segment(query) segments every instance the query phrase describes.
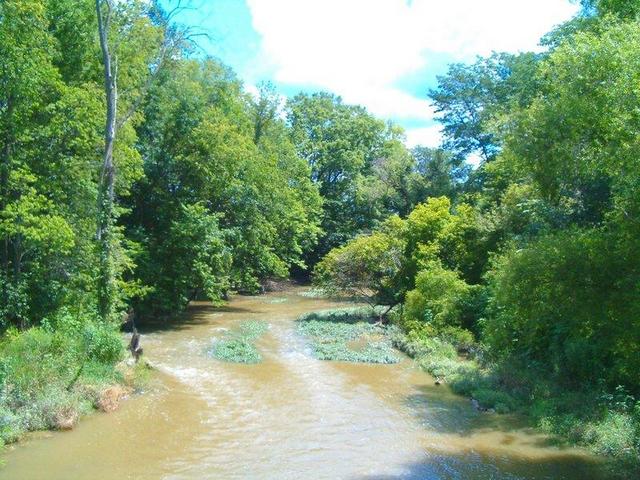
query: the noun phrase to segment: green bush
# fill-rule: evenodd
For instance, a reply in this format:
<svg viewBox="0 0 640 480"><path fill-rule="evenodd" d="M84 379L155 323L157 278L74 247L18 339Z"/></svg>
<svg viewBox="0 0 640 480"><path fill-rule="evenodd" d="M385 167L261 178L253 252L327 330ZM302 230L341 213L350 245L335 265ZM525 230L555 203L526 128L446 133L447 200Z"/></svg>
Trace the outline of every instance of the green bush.
<svg viewBox="0 0 640 480"><path fill-rule="evenodd" d="M421 321L432 325L437 330L448 327L463 327L462 303L466 297L470 296L471 290L470 286L460 278L456 272L443 268L439 262L430 262L427 268L419 272L416 278L415 288L407 293L405 304L405 315L408 320Z"/></svg>
<svg viewBox="0 0 640 480"><path fill-rule="evenodd" d="M114 364L121 358L124 347L120 335L114 327L107 325L100 325L92 321L83 322L64 314L50 321L46 321L42 327L35 327L25 331L9 330L0 338L0 440L5 443L15 441L24 431L58 428L65 419L72 419L90 410L95 400L95 392L98 386L113 383L119 379ZM96 384L96 388L88 387Z"/></svg>
<svg viewBox="0 0 640 480"><path fill-rule="evenodd" d="M118 331L111 326L103 323L98 324L94 323L89 323L84 330L84 341L86 346L88 359L93 360L102 364L114 364L121 359L124 351L121 337Z"/></svg>
<svg viewBox="0 0 640 480"><path fill-rule="evenodd" d="M507 413L513 410L516 404L513 398L507 393L495 388L476 388L471 393L472 397L476 399L483 408L492 408L498 413Z"/></svg>
<svg viewBox="0 0 640 480"><path fill-rule="evenodd" d="M638 425L629 414L617 412L607 412L603 420L597 423L591 423L585 428L584 439L587 444L591 444L598 453L618 457L626 457L638 452Z"/></svg>
<svg viewBox="0 0 640 480"><path fill-rule="evenodd" d="M610 389L622 384L637 392L640 388L640 357L637 346L640 342L640 324L637 320L640 290L620 281L620 274L630 267L624 256L615 255L617 239L606 232L569 231L548 236L523 249L509 251L495 260L489 276L491 293L489 313L484 323L483 337L496 357L509 361L518 359L538 365L546 376L551 376L571 389L585 388L603 379Z"/></svg>

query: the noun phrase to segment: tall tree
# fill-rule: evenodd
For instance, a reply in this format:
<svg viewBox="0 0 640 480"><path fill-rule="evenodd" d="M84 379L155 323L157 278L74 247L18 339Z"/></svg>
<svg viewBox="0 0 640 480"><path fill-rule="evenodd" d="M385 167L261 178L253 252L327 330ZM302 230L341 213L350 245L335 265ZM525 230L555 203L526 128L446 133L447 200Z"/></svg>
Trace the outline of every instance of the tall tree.
<svg viewBox="0 0 640 480"><path fill-rule="evenodd" d="M358 203L358 183L362 176L371 174L374 160L382 156L382 150L389 133L385 123L373 117L362 107L345 105L340 98L328 93L317 93L312 95L300 94L289 101L287 107L287 117L291 138L299 155L310 165L312 181L317 184L324 200L322 228L325 232L316 250L309 259L310 263L314 263L333 247L342 244L360 230L371 227L373 223L368 206Z"/></svg>

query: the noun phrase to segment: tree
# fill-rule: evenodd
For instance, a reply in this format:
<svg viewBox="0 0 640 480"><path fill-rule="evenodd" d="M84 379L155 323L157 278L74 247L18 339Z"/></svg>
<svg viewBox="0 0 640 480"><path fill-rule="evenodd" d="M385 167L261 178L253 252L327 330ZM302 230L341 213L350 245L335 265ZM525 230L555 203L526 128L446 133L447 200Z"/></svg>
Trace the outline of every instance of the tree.
<svg viewBox="0 0 640 480"><path fill-rule="evenodd" d="M444 140L443 147L454 155L459 162L465 160L472 154L478 154L484 162L493 160L501 149L501 117L513 106L528 104L537 91L536 80L536 70L540 56L530 53L517 55L498 53L486 58L480 57L473 65L455 64L451 65L447 74L438 77L438 87L430 91L429 95L433 101L440 121L443 125Z"/></svg>
<svg viewBox="0 0 640 480"><path fill-rule="evenodd" d="M371 227L373 223L368 206L357 202L358 184L361 177L371 173L375 159L380 158L389 133L384 123L368 114L364 108L344 104L340 98L327 93L318 93L313 95L299 94L287 103L287 117L291 138L300 157L307 161L311 170L311 179L318 187L323 199L323 211L322 228L325 233L320 240L317 248L307 261L312 264L333 247L342 244L359 232Z"/></svg>
<svg viewBox="0 0 640 480"><path fill-rule="evenodd" d="M129 141L116 141L122 130L137 111L153 80L167 59L179 52L188 38L188 31L167 27L173 15L181 10L180 5L167 15L157 9L155 4L148 5L139 1L119 2L112 0L95 0L99 39L103 68L103 81L106 104L103 157L98 187L97 239L99 246L99 269L97 287L98 310L103 319L108 320L113 314L117 296L116 285L120 269L116 261L116 250L120 249L120 241L115 229L117 217L116 206L116 194L117 182L116 175L117 163L126 168L131 166L114 160L114 155L119 144L121 154L137 157L137 151L131 147L135 139L133 131L129 131ZM122 78L130 97L119 99L118 89ZM161 20L158 26L152 20ZM113 33L116 37L116 42L111 38Z"/></svg>
<svg viewBox="0 0 640 480"><path fill-rule="evenodd" d="M398 275L401 271L403 260L404 242L402 238L403 221L398 217L390 217L380 229L370 235L357 237L343 246L331 250L314 268L314 283L330 294L343 295L363 299L372 307L383 305L388 307L387 312L401 300L396 287ZM384 317L385 313L381 313L380 318Z"/></svg>
<svg viewBox="0 0 640 480"><path fill-rule="evenodd" d="M220 302L229 289L250 292L259 292L263 281L270 277L286 277L292 268L304 268L303 254L313 248L319 231L320 197L316 186L311 183L308 165L297 156L281 119L267 115L256 144L256 116L261 104L243 91L241 84L230 69L212 60L175 59L170 70L160 74L144 104L145 121L138 130L140 149L143 157L145 177L135 184L131 202L131 213L124 217L130 237L140 244L144 253L140 258L137 276L153 289L139 304L147 311L162 314L178 311L196 293L205 294L211 301ZM215 289L186 288L192 261L176 262L172 259L188 248L200 249L204 244L194 236L192 247L171 240L176 234L175 226L185 224L185 209L191 213L196 206L205 210L197 215L215 219L219 233L216 237L222 244L229 265L224 268L213 268L207 278L220 287ZM181 300L173 301L172 285L177 285ZM167 282L167 274L175 278Z"/></svg>

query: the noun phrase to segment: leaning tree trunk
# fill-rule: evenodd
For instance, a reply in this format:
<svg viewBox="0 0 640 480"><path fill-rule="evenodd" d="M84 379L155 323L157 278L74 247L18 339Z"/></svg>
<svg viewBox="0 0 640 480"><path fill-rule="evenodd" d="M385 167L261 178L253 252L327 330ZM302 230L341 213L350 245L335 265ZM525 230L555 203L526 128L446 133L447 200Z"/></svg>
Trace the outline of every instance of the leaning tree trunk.
<svg viewBox="0 0 640 480"><path fill-rule="evenodd" d="M112 10L111 0L96 0L96 9L100 43L104 68L104 85L107 107L102 168L99 182L98 199L97 238L99 250L99 273L97 289L99 314L104 320L108 320L112 315L115 295L115 278L113 254L114 212L114 194L115 168L113 158L114 143L116 138L117 100L117 70L109 48L109 36L110 18Z"/></svg>

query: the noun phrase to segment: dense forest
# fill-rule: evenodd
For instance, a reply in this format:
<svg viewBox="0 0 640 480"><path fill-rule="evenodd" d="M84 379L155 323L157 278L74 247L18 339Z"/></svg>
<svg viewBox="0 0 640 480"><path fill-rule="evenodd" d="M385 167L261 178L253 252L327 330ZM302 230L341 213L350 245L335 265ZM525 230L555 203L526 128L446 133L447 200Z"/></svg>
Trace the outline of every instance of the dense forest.
<svg viewBox="0 0 640 480"><path fill-rule="evenodd" d="M156 2L92 0L1 0L0 5L0 371L0 439L11 442L30 429L59 428L70 417L91 408L97 386L122 380L116 365L124 356L120 330L126 318L173 320L195 298L222 304L231 293L260 293L272 279L311 278L324 292L362 298L379 309L380 320L399 326L397 345L418 358L426 369L490 409L527 412L538 426L626 461L637 461L640 450L640 11L639 1L585 0L578 16L544 36L542 53L495 53L469 64L452 64L430 93L445 137L440 148L406 148L403 130L328 92L300 93L283 104L274 86L265 82L253 96L229 68L198 50L198 33L174 22L177 11L164 11ZM468 164L471 155L481 158L478 166Z"/></svg>

